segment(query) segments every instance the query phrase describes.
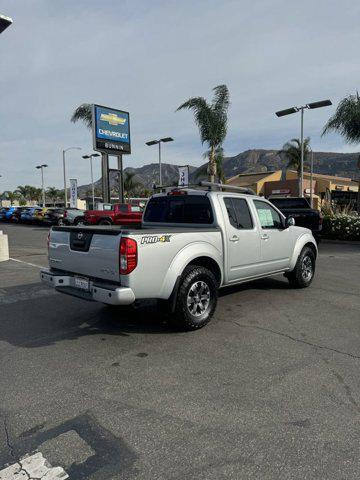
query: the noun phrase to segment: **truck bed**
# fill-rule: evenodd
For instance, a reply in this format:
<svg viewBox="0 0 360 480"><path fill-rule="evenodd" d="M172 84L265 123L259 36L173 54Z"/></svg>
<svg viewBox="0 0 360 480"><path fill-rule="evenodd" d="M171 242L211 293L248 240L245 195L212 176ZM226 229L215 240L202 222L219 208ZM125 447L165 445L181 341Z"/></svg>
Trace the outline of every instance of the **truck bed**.
<svg viewBox="0 0 360 480"><path fill-rule="evenodd" d="M166 232L178 233L195 232L199 231L203 232L220 231L219 227L215 226L211 227L207 226L196 226L192 225L188 227L180 226L182 227L166 226L164 225L160 227L142 226L143 225L129 227L125 225L100 226L102 225L94 226L81 226L56 226L52 227L52 231L62 231L69 232L80 231L97 234L112 235L116 235L120 234L127 235L137 235L145 233L148 234L158 234Z"/></svg>

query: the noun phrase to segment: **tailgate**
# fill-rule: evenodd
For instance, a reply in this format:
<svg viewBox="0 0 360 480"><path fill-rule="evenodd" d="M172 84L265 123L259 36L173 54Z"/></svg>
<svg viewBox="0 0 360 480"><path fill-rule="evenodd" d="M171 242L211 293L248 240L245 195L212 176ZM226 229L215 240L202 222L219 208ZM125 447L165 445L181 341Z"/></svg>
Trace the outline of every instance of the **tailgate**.
<svg viewBox="0 0 360 480"><path fill-rule="evenodd" d="M121 231L98 229L56 227L51 230L49 246L49 267L90 277L119 282L119 252L121 235Z"/></svg>

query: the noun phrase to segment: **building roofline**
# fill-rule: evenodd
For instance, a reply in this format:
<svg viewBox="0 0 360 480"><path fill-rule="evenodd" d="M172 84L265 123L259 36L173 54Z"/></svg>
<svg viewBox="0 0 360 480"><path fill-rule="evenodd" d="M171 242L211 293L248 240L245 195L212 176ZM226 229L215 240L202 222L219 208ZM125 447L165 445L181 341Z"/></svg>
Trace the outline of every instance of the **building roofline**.
<svg viewBox="0 0 360 480"><path fill-rule="evenodd" d="M264 176L268 176L272 174L277 172L277 170L273 171L265 172L252 172L237 174L235 176L227 178L227 181L234 179L243 177L248 176L260 176L260 175Z"/></svg>

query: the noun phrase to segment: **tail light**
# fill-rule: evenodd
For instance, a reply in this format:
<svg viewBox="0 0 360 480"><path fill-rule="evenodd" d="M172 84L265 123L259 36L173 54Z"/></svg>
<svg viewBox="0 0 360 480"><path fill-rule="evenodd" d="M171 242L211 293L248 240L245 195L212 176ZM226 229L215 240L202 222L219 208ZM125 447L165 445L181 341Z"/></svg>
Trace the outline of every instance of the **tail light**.
<svg viewBox="0 0 360 480"><path fill-rule="evenodd" d="M136 268L138 259L137 250L137 243L134 239L123 237L120 243L120 274L125 275L129 274Z"/></svg>
<svg viewBox="0 0 360 480"><path fill-rule="evenodd" d="M319 220L319 225L322 226L323 222L323 217L320 213Z"/></svg>
<svg viewBox="0 0 360 480"><path fill-rule="evenodd" d="M63 218L67 218L67 210L65 210L63 214Z"/></svg>
<svg viewBox="0 0 360 480"><path fill-rule="evenodd" d="M187 191L176 189L174 189L167 193L168 196L170 196L187 195Z"/></svg>
<svg viewBox="0 0 360 480"><path fill-rule="evenodd" d="M50 229L47 236L47 247L49 251L50 240L50 237L51 231Z"/></svg>

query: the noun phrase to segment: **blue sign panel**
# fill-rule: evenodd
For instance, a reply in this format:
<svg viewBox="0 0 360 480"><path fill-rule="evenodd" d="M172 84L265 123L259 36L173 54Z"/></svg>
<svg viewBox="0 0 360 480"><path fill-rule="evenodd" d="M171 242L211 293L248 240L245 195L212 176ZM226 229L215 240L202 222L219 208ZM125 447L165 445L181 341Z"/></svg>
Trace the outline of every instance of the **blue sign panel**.
<svg viewBox="0 0 360 480"><path fill-rule="evenodd" d="M94 149L111 154L131 153L130 132L130 122L129 113L122 111L98 105L93 105L93 133Z"/></svg>

